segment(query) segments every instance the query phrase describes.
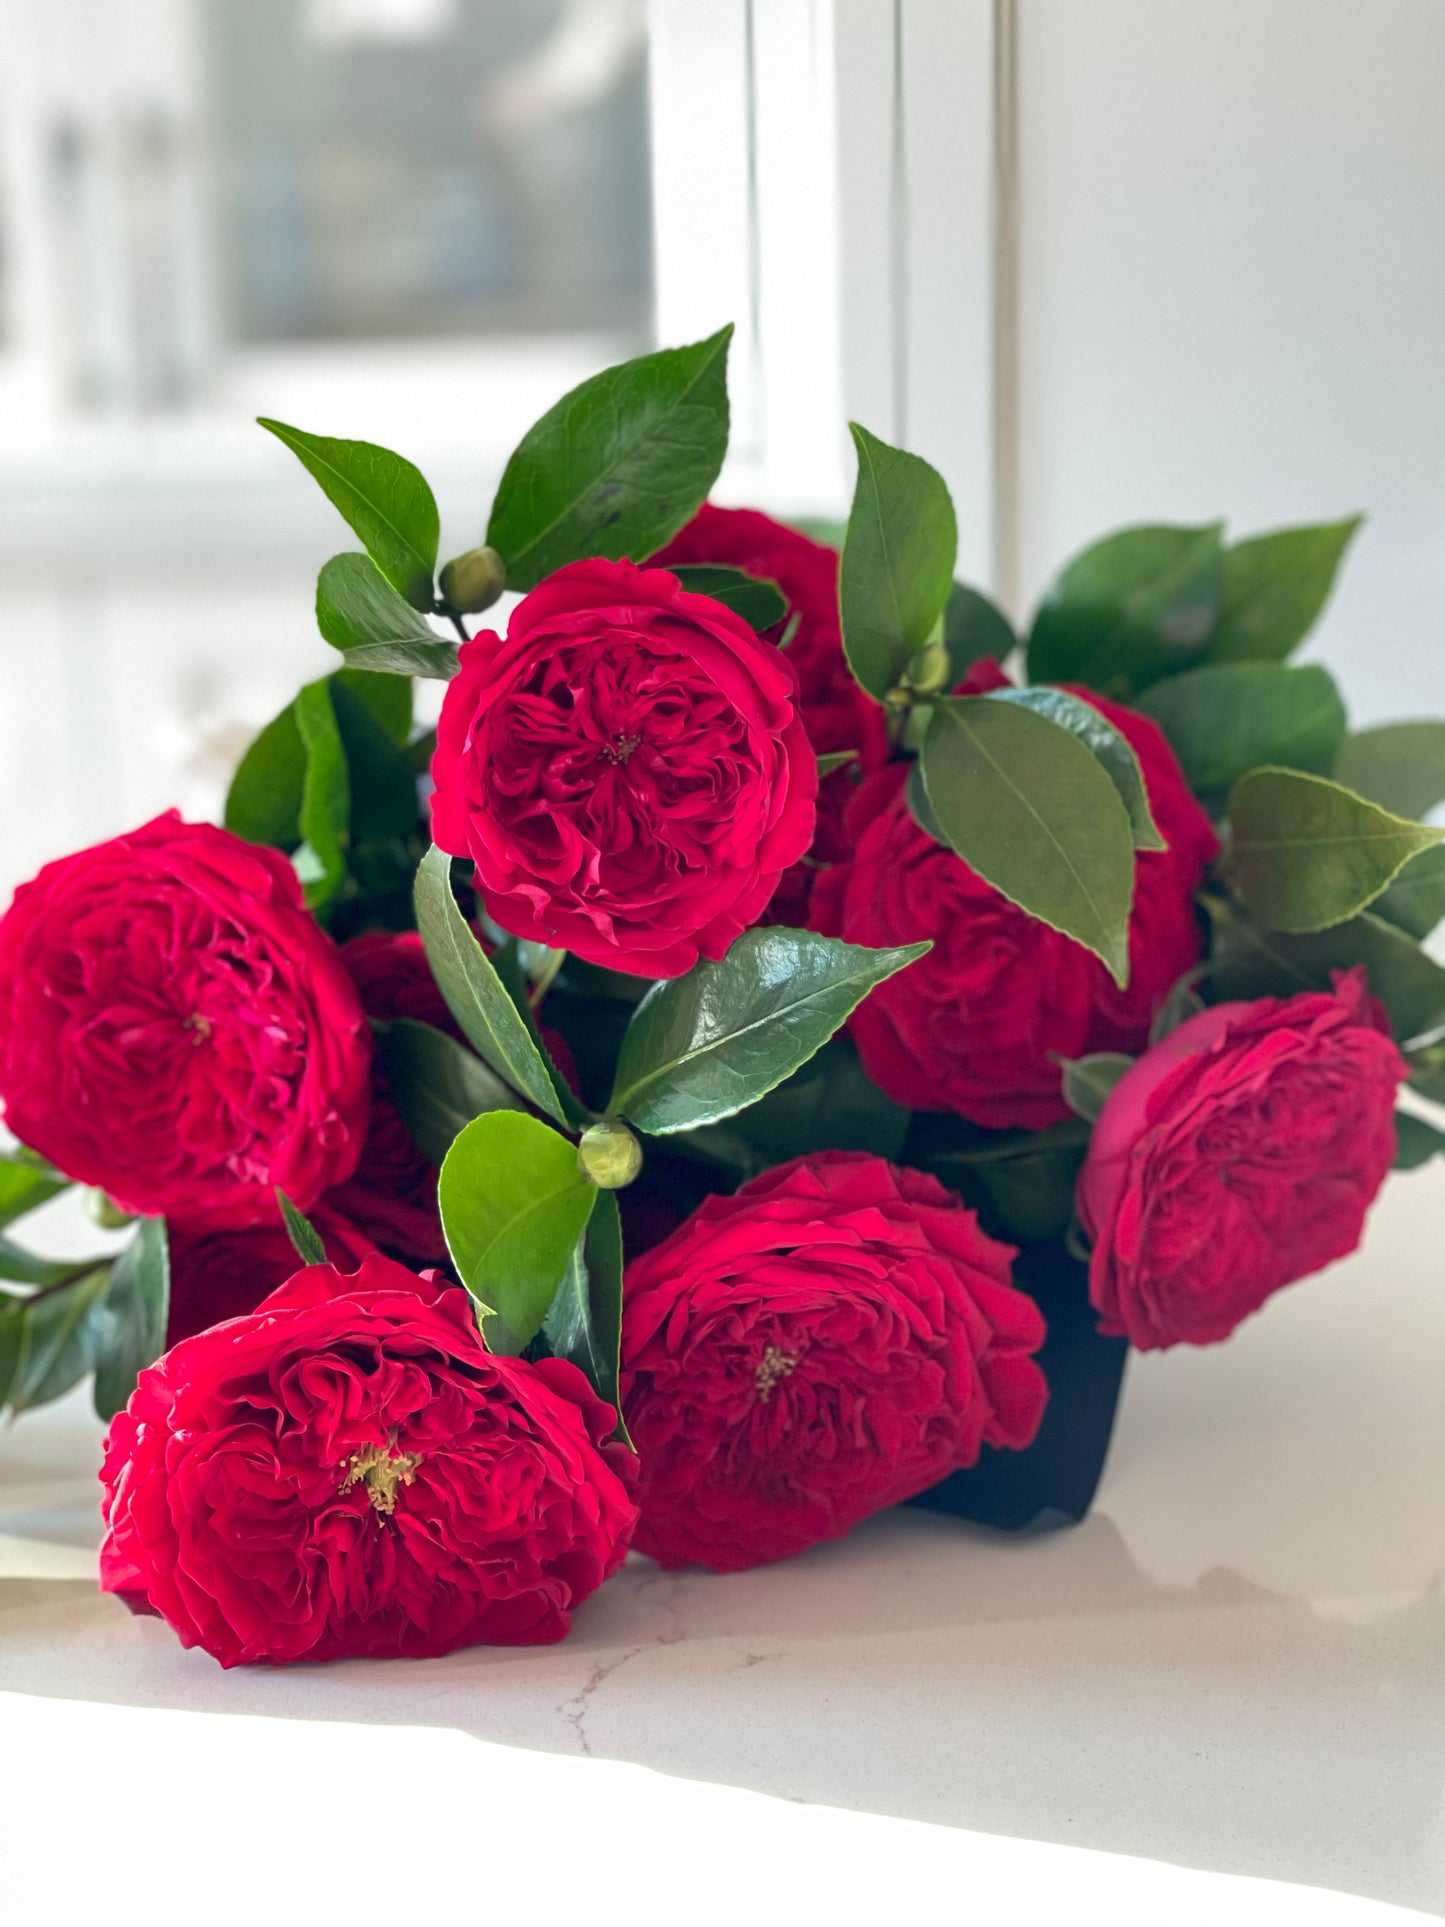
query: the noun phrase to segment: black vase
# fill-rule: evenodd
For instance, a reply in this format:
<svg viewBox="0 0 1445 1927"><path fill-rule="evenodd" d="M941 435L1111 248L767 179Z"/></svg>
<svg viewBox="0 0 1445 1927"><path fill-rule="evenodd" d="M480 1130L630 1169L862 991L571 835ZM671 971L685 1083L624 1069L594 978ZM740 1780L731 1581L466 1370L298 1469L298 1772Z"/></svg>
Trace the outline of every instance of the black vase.
<svg viewBox="0 0 1445 1927"><path fill-rule="evenodd" d="M1126 1339L1099 1336L1087 1293L1087 1267L1069 1254L1060 1239L1025 1243L1014 1266L1014 1282L1036 1299L1048 1325L1047 1338L1037 1357L1049 1384L1049 1399L1036 1440L1023 1452L986 1447L977 1466L954 1474L907 1503L1010 1531L1047 1529L1078 1523L1087 1514L1101 1477L1114 1424L1127 1350Z"/></svg>

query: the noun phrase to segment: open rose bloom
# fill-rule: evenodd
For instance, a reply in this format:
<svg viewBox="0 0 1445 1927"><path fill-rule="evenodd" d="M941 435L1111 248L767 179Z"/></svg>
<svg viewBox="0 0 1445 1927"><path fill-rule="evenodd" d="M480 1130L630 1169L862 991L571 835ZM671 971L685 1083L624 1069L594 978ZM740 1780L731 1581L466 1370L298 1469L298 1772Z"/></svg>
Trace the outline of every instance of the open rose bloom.
<svg viewBox="0 0 1445 1927"><path fill-rule="evenodd" d="M1445 1098L1445 973L1421 945L1444 902L1435 829L1410 819L1436 781L1445 723L1352 734L1327 670L1286 660L1321 609L1353 524L1251 538L1242 561L1219 529L1126 528L1072 559L1022 628L957 576L957 520L936 470L854 425L859 484L842 544L709 498L727 449L726 331L587 380L529 430L506 467L478 547L444 560L430 487L399 454L265 422L323 484L356 539L320 571L315 611L337 673L310 681L241 759L219 826L166 814L45 865L0 917L0 1105L15 1148L0 1154L0 1408L20 1413L92 1376L106 1443L102 1586L227 1666L554 1640L628 1555L728 1572L826 1549L887 1507L913 1503L1006 1529L1082 1518L1101 1476L1127 1351L1218 1344L1282 1290L1354 1251L1391 1165L1427 1163L1445 1139L1422 1108ZM73 1184L119 1241L74 1264L30 1248L24 1218ZM413 712L415 679L443 684L434 734Z"/></svg>

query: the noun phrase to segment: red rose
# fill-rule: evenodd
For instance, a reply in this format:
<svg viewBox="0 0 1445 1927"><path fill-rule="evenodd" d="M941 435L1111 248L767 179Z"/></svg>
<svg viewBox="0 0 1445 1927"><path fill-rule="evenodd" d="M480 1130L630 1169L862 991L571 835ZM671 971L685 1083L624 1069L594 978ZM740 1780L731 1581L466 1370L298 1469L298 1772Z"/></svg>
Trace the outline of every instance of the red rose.
<svg viewBox="0 0 1445 1927"><path fill-rule="evenodd" d="M622 1399L642 1461L637 1546L667 1567L697 1562L723 1572L782 1558L845 1533L869 1514L914 1495L978 1459L982 1445L1026 1447L1037 1432L1048 1391L1033 1358L1046 1329L1034 1301L1011 1286L1012 1250L981 1233L975 1215L931 1177L862 1153L827 1153L785 1164L744 1185L734 1197L709 1198L675 1234L628 1267L624 1298Z"/></svg>
<svg viewBox="0 0 1445 1927"><path fill-rule="evenodd" d="M435 1656L469 1643L525 1644L557 1640L567 1632L571 1609L620 1566L636 1513L627 1489L632 1455L606 1443L616 1418L573 1365L554 1359L535 1365L485 1352L465 1293L373 1256L348 1280L326 1265L301 1270L254 1314L186 1339L145 1372L107 1439L101 1585L137 1610L158 1612L186 1646L200 1645L224 1665L368 1655Z"/></svg>
<svg viewBox="0 0 1445 1927"><path fill-rule="evenodd" d="M1137 1050L1145 1045L1154 1013L1173 982L1203 955L1203 935L1192 898L1218 845L1207 818L1188 790L1172 751L1154 722L1088 691L1075 690L1127 737L1137 753L1155 821L1168 849L1137 854L1128 988L1121 992L1092 952L1024 913L915 823L904 796L906 766L893 764L866 781L850 809L859 836L854 859L820 875L813 892L810 921L818 930L876 947L931 937L934 948L906 972L876 988L849 1020L867 1073L890 1097L916 1110L954 1112L984 1127L1039 1129L1066 1117L1058 1060L1101 1050Z"/></svg>
<svg viewBox="0 0 1445 1927"><path fill-rule="evenodd" d="M819 754L850 749L858 752L857 765L832 772L820 783L812 858L825 864L842 860L851 850L843 819L858 776L880 766L888 756L886 712L862 690L848 667L842 645L838 595L838 552L751 509L724 509L707 502L672 542L652 559L652 566L709 564L730 566L777 584L789 605L789 616L766 635L775 642L793 626L786 656L799 681L799 707L814 751ZM772 920L795 926L803 924L814 871L801 862L788 870L767 912Z"/></svg>
<svg viewBox="0 0 1445 1927"><path fill-rule="evenodd" d="M434 758L433 835L443 850L474 859L477 892L497 922L520 937L570 949L585 960L648 977L680 976L702 956L717 958L766 906L782 873L806 849L813 831L817 765L797 708L795 680L785 658L720 603L684 592L667 572L597 560L566 565L523 599L512 615L506 640L486 631L461 647L459 672L446 689Z"/></svg>
<svg viewBox="0 0 1445 1927"><path fill-rule="evenodd" d="M302 1266L279 1216L274 1224L238 1229L219 1228L205 1221L168 1220L170 1294L167 1347L225 1320L248 1315ZM324 1202L310 1216L332 1262L340 1268L351 1268L376 1251L372 1241Z"/></svg>
<svg viewBox="0 0 1445 1927"><path fill-rule="evenodd" d="M354 987L331 942L306 911L296 874L284 856L170 812L135 831L53 863L20 888L0 927L0 1089L10 1130L74 1179L102 1187L125 1208L147 1214L203 1215L236 1225L271 1220L278 1185L304 1210L354 1169L367 1122L370 1038Z"/></svg>
<svg viewBox="0 0 1445 1927"><path fill-rule="evenodd" d="M1090 1294L1104 1332L1124 1335L1140 1350L1220 1341L1276 1291L1356 1249L1365 1216L1395 1156L1394 1096L1407 1068L1387 1033L1377 1027L1360 969L1336 978L1336 992L1220 1004L1186 1021L1140 1059L1116 1084L1095 1127L1076 1193L1080 1220L1095 1242L1090 1264Z"/></svg>

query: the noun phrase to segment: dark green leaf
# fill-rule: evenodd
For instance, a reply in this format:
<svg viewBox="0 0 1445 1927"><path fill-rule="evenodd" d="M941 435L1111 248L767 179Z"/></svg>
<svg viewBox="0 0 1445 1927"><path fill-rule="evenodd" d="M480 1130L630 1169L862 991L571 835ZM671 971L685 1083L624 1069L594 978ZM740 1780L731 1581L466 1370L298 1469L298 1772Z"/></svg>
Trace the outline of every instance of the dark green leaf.
<svg viewBox="0 0 1445 1927"><path fill-rule="evenodd" d="M8 1342L0 1341L0 1351L10 1351L13 1363L9 1397L10 1408L16 1415L60 1397L93 1369L103 1331L100 1307L112 1276L109 1260L77 1276L69 1282L31 1297L18 1309L8 1308L4 1317L19 1319L19 1329Z"/></svg>
<svg viewBox="0 0 1445 1927"><path fill-rule="evenodd" d="M22 1247L7 1237L0 1237L0 1279L42 1288L50 1287L74 1278L79 1272L105 1261L98 1258L84 1261L44 1259Z"/></svg>
<svg viewBox="0 0 1445 1927"><path fill-rule="evenodd" d="M446 1033L415 1020L397 1019L376 1037L375 1046L390 1100L400 1114L420 1151L439 1166L457 1135L475 1117L491 1110L519 1108L521 1102L477 1056Z"/></svg>
<svg viewBox="0 0 1445 1927"><path fill-rule="evenodd" d="M258 421L294 452L360 539L382 575L416 609L432 608L439 532L438 510L430 487L415 466L393 452L372 444L314 435L265 417Z"/></svg>
<svg viewBox="0 0 1445 1927"><path fill-rule="evenodd" d="M1400 1170L1416 1169L1445 1151L1445 1133L1425 1119L1413 1113L1397 1109L1395 1116L1397 1149L1392 1168Z"/></svg>
<svg viewBox="0 0 1445 1927"><path fill-rule="evenodd" d="M1436 845L1412 859L1372 906L1374 914L1421 941L1428 937L1445 916L1445 846Z"/></svg>
<svg viewBox="0 0 1445 1927"><path fill-rule="evenodd" d="M598 1394L618 1411L621 1436L627 1438L620 1407L619 1380L623 1269L622 1233L615 1192L599 1192L584 1237L577 1245L542 1327L553 1354L577 1364Z"/></svg>
<svg viewBox="0 0 1445 1927"><path fill-rule="evenodd" d="M1122 1053L1096 1053L1062 1064L1062 1091L1065 1101L1075 1115L1091 1123L1097 1120L1116 1084L1135 1062L1134 1058Z"/></svg>
<svg viewBox="0 0 1445 1927"><path fill-rule="evenodd" d="M71 1181L44 1163L33 1161L29 1156L13 1154L0 1154L0 1227L8 1225L27 1213L43 1205L69 1188Z"/></svg>
<svg viewBox="0 0 1445 1927"><path fill-rule="evenodd" d="M522 960L522 946L516 938L506 935L495 951L492 961L498 977L530 1037L536 1053L546 1070L553 1094L561 1114L557 1120L573 1127L583 1126L592 1121L592 1113L579 1101L554 1063L542 1038L529 997L529 976ZM547 950L546 955L560 959L566 953Z"/></svg>
<svg viewBox="0 0 1445 1927"><path fill-rule="evenodd" d="M1077 1117L1034 1133L984 1131L955 1119L916 1119L905 1155L911 1163L921 1163L983 1214L987 1227L997 1235L1014 1240L1056 1239L1064 1233L1072 1220L1075 1177L1087 1148L1089 1126Z"/></svg>
<svg viewBox="0 0 1445 1927"><path fill-rule="evenodd" d="M1445 838L1445 831L1402 820L1329 780L1293 771L1267 768L1251 771L1235 785L1230 798L1232 878L1244 902L1271 928L1298 933L1315 932L1346 920L1373 902L1412 857Z"/></svg>
<svg viewBox="0 0 1445 1927"><path fill-rule="evenodd" d="M1095 756L1115 786L1129 818L1134 848L1159 851L1166 847L1154 823L1138 760L1129 741L1087 700L1055 688L1028 686L1022 688L988 692L988 700L1015 703L1048 718L1077 736Z"/></svg>
<svg viewBox="0 0 1445 1927"><path fill-rule="evenodd" d="M457 667L457 645L440 638L408 601L394 590L366 555L340 554L326 563L319 574L316 595L316 617L321 634L330 645L344 652L353 666L408 677L415 675L441 680L450 679Z"/></svg>
<svg viewBox="0 0 1445 1927"><path fill-rule="evenodd" d="M93 1402L98 1416L107 1422L123 1408L134 1389L140 1371L154 1362L165 1349L170 1283L168 1237L164 1218L144 1218L114 1264L110 1287L99 1310L100 1323Z"/></svg>
<svg viewBox="0 0 1445 1927"><path fill-rule="evenodd" d="M846 767L858 760L858 751L854 749L820 753L816 759L817 771L820 782L826 777L838 769Z"/></svg>
<svg viewBox="0 0 1445 1927"><path fill-rule="evenodd" d="M1035 618L1028 647L1028 671L1031 682L1084 682L1108 695L1130 695L1165 675L1198 663L1214 630L1221 602L1221 527L1218 523L1204 527L1146 526L1125 529L1091 546L1069 563L1052 583Z"/></svg>
<svg viewBox="0 0 1445 1927"><path fill-rule="evenodd" d="M669 1149L688 1156L697 1154L752 1175L798 1155L830 1149L867 1151L891 1161L900 1158L911 1114L883 1094L864 1074L855 1048L846 1036L836 1035L789 1079L723 1124L707 1126L671 1137Z"/></svg>
<svg viewBox="0 0 1445 1927"><path fill-rule="evenodd" d="M1149 1034L1149 1045L1156 1044L1185 1022L1202 1013L1206 1006L1196 986L1209 970L1206 964L1198 966L1181 976L1172 986L1165 1000L1156 1011Z"/></svg>
<svg viewBox="0 0 1445 1927"><path fill-rule="evenodd" d="M289 851L301 841L300 814L307 767L307 751L301 737L293 701L263 729L244 754L232 780L224 811L224 827L245 840Z"/></svg>
<svg viewBox="0 0 1445 1927"><path fill-rule="evenodd" d="M353 844L397 838L403 839L418 832L419 808L415 776L398 741L378 719L374 708L351 687L351 672L341 671L333 680L330 697L345 759L349 800L349 840ZM411 685L393 675L371 679L407 694Z"/></svg>
<svg viewBox="0 0 1445 1927"><path fill-rule="evenodd" d="M623 1041L610 1108L654 1134L674 1133L730 1116L771 1091L817 1051L872 988L927 951L928 943L873 950L804 931L755 927L738 938L721 961L702 961L683 978L656 984L639 1004Z"/></svg>
<svg viewBox="0 0 1445 1927"><path fill-rule="evenodd" d="M304 1266L322 1265L328 1262L324 1244L320 1235L307 1217L299 1211L285 1192L278 1187L276 1195L284 1225L294 1250Z"/></svg>
<svg viewBox="0 0 1445 1927"><path fill-rule="evenodd" d="M560 1124L568 1121L544 1059L496 971L464 919L450 888L450 858L433 844L418 867L415 890L417 924L439 989L468 1041L506 1083Z"/></svg>
<svg viewBox="0 0 1445 1927"><path fill-rule="evenodd" d="M925 460L878 440L856 423L850 426L858 457L857 481L839 571L839 597L845 653L856 681L880 702L899 682L912 654L934 637L951 591L958 539L955 512L944 480Z"/></svg>
<svg viewBox="0 0 1445 1927"><path fill-rule="evenodd" d="M939 822L928 797L921 760L915 760L909 770L905 791L907 804L916 823L937 842L945 847L952 847Z"/></svg>
<svg viewBox="0 0 1445 1927"><path fill-rule="evenodd" d="M439 1203L448 1246L462 1281L484 1309L483 1332L492 1350L517 1355L540 1329L597 1198L597 1190L579 1171L575 1146L539 1120L517 1112L499 1111L476 1117L457 1137L440 1168Z"/></svg>
<svg viewBox="0 0 1445 1927"><path fill-rule="evenodd" d="M508 589L527 590L563 564L587 556L645 558L664 546L696 512L720 470L729 435L725 361L733 329L729 326L703 342L649 354L603 372L569 392L530 429L507 463L491 512L486 540L505 559Z"/></svg>
<svg viewBox="0 0 1445 1927"><path fill-rule="evenodd" d="M1223 555L1221 613L1207 652L1210 662L1253 660L1283 661L1314 625L1328 597L1345 550L1363 518L1356 515L1339 523L1286 529L1231 545Z"/></svg>
<svg viewBox="0 0 1445 1927"><path fill-rule="evenodd" d="M1347 736L1332 772L1337 782L1400 816L1414 820L1422 818L1445 799L1445 721L1421 720L1369 728Z"/></svg>
<svg viewBox="0 0 1445 1927"><path fill-rule="evenodd" d="M1128 927L1134 875L1133 834L1118 788L1090 749L1072 732L1026 706L980 698L948 698L936 704L921 758L928 801L951 846L985 879L1026 912L1080 942L1100 957L1122 988L1128 977Z"/></svg>
<svg viewBox="0 0 1445 1927"><path fill-rule="evenodd" d="M1249 770L1270 764L1328 776L1347 728L1345 709L1331 675L1319 665L1292 667L1270 662L1239 661L1208 665L1156 683L1140 697L1138 707L1161 725L1178 757L1191 788L1204 797L1227 790Z"/></svg>
<svg viewBox="0 0 1445 1927"><path fill-rule="evenodd" d="M951 586L945 607L943 639L949 655L952 675L951 686L956 685L973 663L990 656L1002 664L1017 644L1017 638L1007 618L986 596L969 586L956 582Z"/></svg>
<svg viewBox="0 0 1445 1927"><path fill-rule="evenodd" d="M757 631L765 631L785 619L788 604L774 582L753 577L736 569L705 564L677 565L665 565L688 592L704 595L726 606Z"/></svg>
<svg viewBox="0 0 1445 1927"><path fill-rule="evenodd" d="M337 721L329 677L303 687L294 704L297 724L307 757L299 819L302 838L319 865L319 871L303 877L306 899L310 907L323 908L335 895L346 878L346 852L350 842L351 791L345 751Z"/></svg>

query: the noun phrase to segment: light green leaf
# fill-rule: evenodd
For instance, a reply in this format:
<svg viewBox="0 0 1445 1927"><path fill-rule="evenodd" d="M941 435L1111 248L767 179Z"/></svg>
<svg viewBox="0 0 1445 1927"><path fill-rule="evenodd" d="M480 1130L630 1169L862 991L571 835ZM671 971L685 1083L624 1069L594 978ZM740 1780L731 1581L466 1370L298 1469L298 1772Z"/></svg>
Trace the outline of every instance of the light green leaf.
<svg viewBox="0 0 1445 1927"><path fill-rule="evenodd" d="M298 457L360 539L382 575L416 609L432 608L440 519L430 487L415 466L393 452L373 444L314 435L268 418L258 418L260 425L279 438Z"/></svg>
<svg viewBox="0 0 1445 1927"><path fill-rule="evenodd" d="M1030 685L1023 688L988 692L987 700L1020 704L1067 729L1086 745L1113 782L1128 815L1135 848L1158 851L1166 847L1153 819L1137 756L1128 740L1089 702L1064 690Z"/></svg>
<svg viewBox="0 0 1445 1927"><path fill-rule="evenodd" d="M899 683L912 654L932 639L941 622L952 587L958 534L954 510L944 479L923 459L884 443L856 424L849 424L858 457L858 475L839 571L839 596L845 654L856 681L879 702Z"/></svg>
<svg viewBox="0 0 1445 1927"><path fill-rule="evenodd" d="M155 1361L165 1349L170 1284L169 1251L165 1219L143 1217L131 1239L115 1261L109 1289L99 1307L99 1333L93 1402L98 1417L108 1422L128 1401L141 1371Z"/></svg>
<svg viewBox="0 0 1445 1927"><path fill-rule="evenodd" d="M344 554L331 558L319 572L316 595L316 616L321 635L330 645L345 653L351 666L408 677L414 675L447 681L457 670L457 645L438 636L412 605L391 586L367 555Z"/></svg>
<svg viewBox="0 0 1445 1927"><path fill-rule="evenodd" d="M1062 1064L1062 1094L1071 1111L1089 1123L1096 1122L1115 1086L1136 1060L1123 1053L1096 1053Z"/></svg>
<svg viewBox="0 0 1445 1927"><path fill-rule="evenodd" d="M457 1135L474 1117L493 1110L521 1108L521 1101L479 1057L445 1033L418 1021L398 1018L377 1035L375 1045L389 1097L424 1156L439 1166Z"/></svg>
<svg viewBox="0 0 1445 1927"><path fill-rule="evenodd" d="M697 511L721 468L728 437L726 362L731 325L701 343L652 353L610 369L572 389L531 427L507 463L488 523L486 542L505 559L508 589L527 590L565 563L588 556L645 558L663 547Z"/></svg>
<svg viewBox="0 0 1445 1927"><path fill-rule="evenodd" d="M1157 682L1140 696L1137 706L1160 725L1178 756L1188 782L1197 795L1210 796L1224 791L1250 770L1270 764L1328 776L1346 730L1346 713L1333 679L1324 668L1314 665L1291 667L1267 661L1237 661L1207 665Z"/></svg>
<svg viewBox="0 0 1445 1927"><path fill-rule="evenodd" d="M936 703L921 759L931 811L955 851L981 876L1022 909L1096 952L1122 988L1128 978L1128 927L1134 876L1133 834L1116 785L1089 748L1070 731L1030 707L983 698L950 698Z"/></svg>
<svg viewBox="0 0 1445 1927"><path fill-rule="evenodd" d="M1337 782L1398 815L1413 820L1421 819L1445 799L1445 721L1420 720L1371 728L1348 735L1341 748L1332 774Z"/></svg>
<svg viewBox="0 0 1445 1927"><path fill-rule="evenodd" d="M59 1398L94 1368L103 1333L100 1307L111 1280L111 1264L108 1260L62 1284L21 1301L10 1301L2 1314L9 1331L0 1335L0 1380L5 1376L5 1358L10 1363L9 1405L15 1415Z"/></svg>
<svg viewBox="0 0 1445 1927"><path fill-rule="evenodd" d="M300 834L320 865L320 873L304 883L307 904L316 910L323 907L336 895L346 878L346 851L350 842L351 790L346 756L334 709L329 678L304 686L294 702L296 721L307 759L299 814Z"/></svg>
<svg viewBox="0 0 1445 1927"><path fill-rule="evenodd" d="M754 577L736 569L705 564L665 565L686 591L703 595L721 603L758 631L765 631L783 620L789 606L775 583Z"/></svg>
<svg viewBox="0 0 1445 1927"><path fill-rule="evenodd" d="M1413 855L1445 839L1445 830L1428 828L1393 815L1335 783L1295 771L1266 768L1253 771L1238 781L1230 797L1231 875L1241 897L1262 921L1274 929L1299 933L1322 930L1350 918L1375 900Z"/></svg>
<svg viewBox="0 0 1445 1927"><path fill-rule="evenodd" d="M1221 605L1218 624L1206 652L1211 663L1250 659L1282 662L1314 626L1328 597L1344 552L1363 518L1357 515L1335 524L1291 528L1256 537L1228 546L1223 556Z"/></svg>
<svg viewBox="0 0 1445 1927"><path fill-rule="evenodd" d="M579 1171L575 1146L539 1120L517 1112L499 1111L476 1117L457 1137L440 1168L439 1203L448 1246L462 1282L483 1307L483 1333L492 1350L515 1355L536 1337L597 1199L597 1190Z"/></svg>
<svg viewBox="0 0 1445 1927"><path fill-rule="evenodd" d="M811 1057L873 987L927 951L928 943L874 950L803 931L757 927L738 937L722 960L701 962L682 978L654 985L638 1006L623 1040L610 1107L646 1131L657 1134L678 1132L727 1117L760 1099Z"/></svg>
<svg viewBox="0 0 1445 1927"><path fill-rule="evenodd" d="M1108 695L1132 695L1164 675L1193 666L1201 659L1218 620L1222 578L1221 523L1202 527L1144 526L1122 530L1087 548L1065 567L1050 586L1035 617L1028 647L1028 674L1031 682L1083 682Z"/></svg>
<svg viewBox="0 0 1445 1927"><path fill-rule="evenodd" d="M0 1154L0 1228L8 1225L27 1213L40 1207L69 1188L71 1181L45 1163L22 1153Z"/></svg>
<svg viewBox="0 0 1445 1927"><path fill-rule="evenodd" d="M620 1436L630 1444L622 1418L619 1393L620 1341L623 1286L623 1252L621 1226L615 1192L603 1191L598 1193L585 1234L576 1247L541 1329L553 1353L579 1366L597 1393L618 1411Z"/></svg>

